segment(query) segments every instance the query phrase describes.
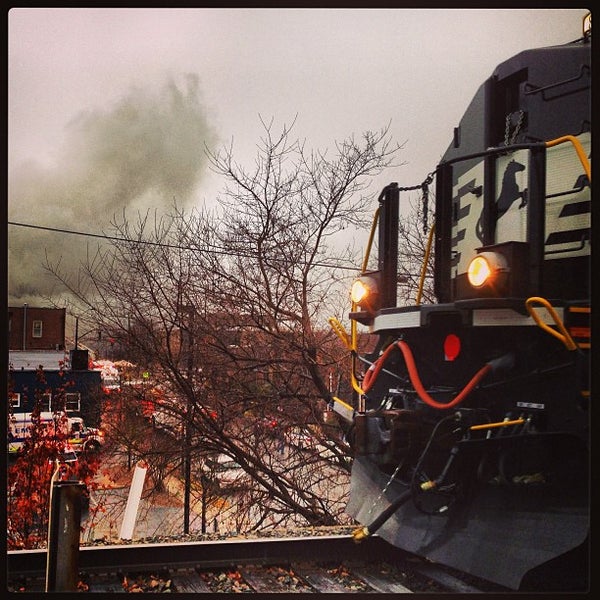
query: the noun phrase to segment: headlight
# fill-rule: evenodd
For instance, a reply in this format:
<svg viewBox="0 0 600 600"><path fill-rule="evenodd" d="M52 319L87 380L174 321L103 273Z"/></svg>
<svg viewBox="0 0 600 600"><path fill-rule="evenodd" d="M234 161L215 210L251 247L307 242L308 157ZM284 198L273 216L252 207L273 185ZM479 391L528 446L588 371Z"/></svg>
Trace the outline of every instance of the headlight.
<svg viewBox="0 0 600 600"><path fill-rule="evenodd" d="M352 311L349 316L350 318L366 325L372 324L376 312L380 307L380 290L379 292L381 274L378 270L363 274L353 282L350 292L350 296L352 303Z"/></svg>
<svg viewBox="0 0 600 600"><path fill-rule="evenodd" d="M376 300L378 296L378 282L374 276L364 275L353 281L350 295L353 303L363 308L369 309L373 309Z"/></svg>
<svg viewBox="0 0 600 600"><path fill-rule="evenodd" d="M496 287L503 283L509 270L506 258L501 254L494 252L482 252L475 257L468 266L467 274L469 282L472 286L479 289L485 286Z"/></svg>
<svg viewBox="0 0 600 600"><path fill-rule="evenodd" d="M351 292L351 299L353 303L358 304L369 296L373 293L373 285L374 283L371 278L364 278L355 280L352 285Z"/></svg>

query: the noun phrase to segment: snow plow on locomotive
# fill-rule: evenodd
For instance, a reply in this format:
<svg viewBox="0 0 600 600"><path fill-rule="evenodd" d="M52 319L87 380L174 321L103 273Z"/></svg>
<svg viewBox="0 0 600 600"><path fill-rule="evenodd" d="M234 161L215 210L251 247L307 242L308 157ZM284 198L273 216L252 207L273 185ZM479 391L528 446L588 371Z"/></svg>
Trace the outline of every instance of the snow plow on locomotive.
<svg viewBox="0 0 600 600"><path fill-rule="evenodd" d="M438 562L513 589L586 589L590 516L589 473L591 186L591 28L581 39L568 44L525 51L499 65L475 95L439 165L421 186L425 192L435 178L435 216L421 278L422 287L428 255L433 255L435 304L421 304L421 286L414 306L397 306L399 207L402 188L392 183L382 191L361 275L353 284L350 335L335 318L329 321L352 355L352 402L333 397L330 407L342 417L354 455L349 512L360 524L354 535L356 542L376 533L392 544ZM373 351L360 357L357 342L359 322L377 339ZM370 247L377 232L377 267L368 271ZM570 564L567 584L560 568Z"/></svg>

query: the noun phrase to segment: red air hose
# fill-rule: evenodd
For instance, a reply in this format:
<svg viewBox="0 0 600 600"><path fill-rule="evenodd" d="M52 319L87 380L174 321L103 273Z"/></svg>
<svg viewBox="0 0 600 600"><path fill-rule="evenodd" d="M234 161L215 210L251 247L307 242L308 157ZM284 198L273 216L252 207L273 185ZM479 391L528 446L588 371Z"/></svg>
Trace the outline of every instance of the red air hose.
<svg viewBox="0 0 600 600"><path fill-rule="evenodd" d="M447 403L440 403L433 399L425 390L420 379L411 350L407 343L403 341L399 341L389 345L384 352L370 368L365 375L363 382L363 392L366 393L373 385L389 354L396 346L402 351L407 368L410 380L421 400L433 408L442 409L446 409L454 407L462 402L485 375L492 370L492 365L487 363L481 368L477 372L459 394L451 401Z"/></svg>
<svg viewBox="0 0 600 600"><path fill-rule="evenodd" d="M393 350L397 344L390 344L386 349L382 355L372 364L365 374L362 387L364 394L368 391L374 383L386 360L388 356Z"/></svg>

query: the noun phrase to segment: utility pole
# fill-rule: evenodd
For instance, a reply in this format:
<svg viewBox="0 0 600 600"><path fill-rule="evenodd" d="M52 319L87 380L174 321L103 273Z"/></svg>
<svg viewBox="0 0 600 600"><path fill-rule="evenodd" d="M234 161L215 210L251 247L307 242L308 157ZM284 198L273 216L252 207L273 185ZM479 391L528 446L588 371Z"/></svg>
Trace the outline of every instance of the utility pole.
<svg viewBox="0 0 600 600"><path fill-rule="evenodd" d="M27 330L27 310L28 304L24 302L23 307L23 321L22 344L22 350L24 351L26 350Z"/></svg>
<svg viewBox="0 0 600 600"><path fill-rule="evenodd" d="M184 444L183 455L184 477L184 534L189 534L190 516L191 476L191 422L193 415L193 401L192 396L194 387L193 382L193 365L194 367L193 352L194 339L193 332L193 306L184 307L188 315L187 326L187 376L189 388L187 398L184 426Z"/></svg>
<svg viewBox="0 0 600 600"><path fill-rule="evenodd" d="M187 408L185 420L184 460L184 534L189 534L190 514L191 477L191 435L190 418L191 400L188 396L187 404Z"/></svg>
<svg viewBox="0 0 600 600"><path fill-rule="evenodd" d="M209 484L209 481L206 475L203 473L201 476L202 496L201 497L201 533L206 533L206 520L207 498L207 488Z"/></svg>

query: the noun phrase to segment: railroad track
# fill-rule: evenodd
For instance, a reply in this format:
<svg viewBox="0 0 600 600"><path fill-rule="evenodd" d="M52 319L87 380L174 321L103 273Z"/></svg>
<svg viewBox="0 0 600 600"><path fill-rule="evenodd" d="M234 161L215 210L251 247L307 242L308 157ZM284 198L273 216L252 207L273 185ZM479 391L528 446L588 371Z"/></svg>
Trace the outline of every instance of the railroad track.
<svg viewBox="0 0 600 600"><path fill-rule="evenodd" d="M268 592L343 593L423 593L449 592L474 593L489 591L469 583L445 570L392 547L376 535L357 545L349 535L285 538L233 539L213 541L135 544L80 547L79 555L80 591L101 592L231 592L264 593ZM14 591L38 592L45 590L46 550L41 550L8 551L8 589Z"/></svg>

